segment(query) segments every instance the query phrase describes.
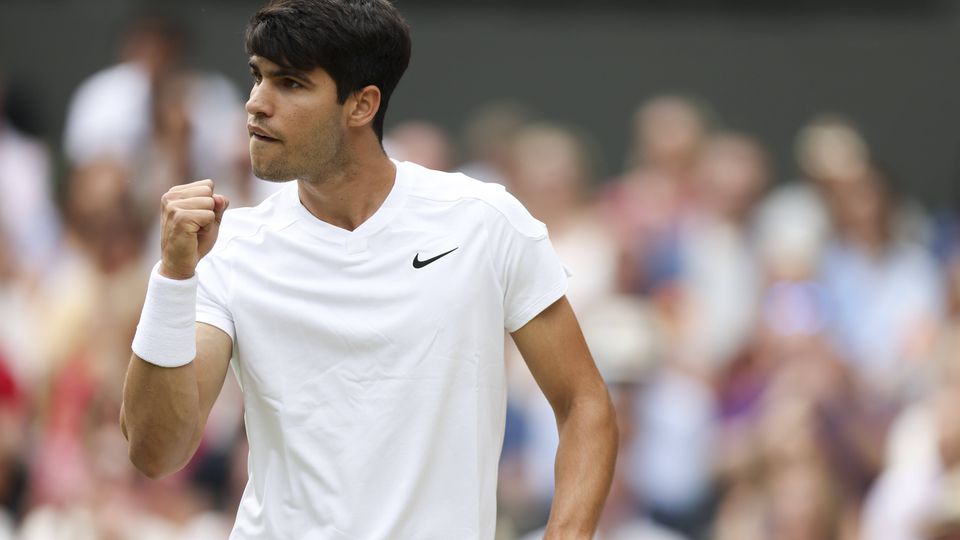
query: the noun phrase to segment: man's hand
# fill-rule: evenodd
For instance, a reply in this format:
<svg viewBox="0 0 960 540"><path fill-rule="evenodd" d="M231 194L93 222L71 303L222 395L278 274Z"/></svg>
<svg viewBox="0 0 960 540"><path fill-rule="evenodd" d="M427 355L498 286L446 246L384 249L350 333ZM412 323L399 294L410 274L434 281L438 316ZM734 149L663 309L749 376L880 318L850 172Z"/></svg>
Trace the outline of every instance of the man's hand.
<svg viewBox="0 0 960 540"><path fill-rule="evenodd" d="M211 250L217 238L220 222L229 202L225 196L214 193L214 181L207 179L173 187L161 197L161 241L162 261L159 271L161 275L174 279L186 279L193 276L199 260Z"/></svg>

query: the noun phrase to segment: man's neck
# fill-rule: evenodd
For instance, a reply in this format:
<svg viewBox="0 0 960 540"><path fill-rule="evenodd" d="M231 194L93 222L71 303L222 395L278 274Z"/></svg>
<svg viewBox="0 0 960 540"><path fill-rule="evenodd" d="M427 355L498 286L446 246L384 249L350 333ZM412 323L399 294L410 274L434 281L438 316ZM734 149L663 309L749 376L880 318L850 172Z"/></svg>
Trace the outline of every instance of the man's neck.
<svg viewBox="0 0 960 540"><path fill-rule="evenodd" d="M351 159L322 178L298 180L298 190L300 201L309 212L319 219L337 227L351 231L357 228L380 208L392 189L396 178L396 167L377 144L377 148L369 151L356 153Z"/></svg>

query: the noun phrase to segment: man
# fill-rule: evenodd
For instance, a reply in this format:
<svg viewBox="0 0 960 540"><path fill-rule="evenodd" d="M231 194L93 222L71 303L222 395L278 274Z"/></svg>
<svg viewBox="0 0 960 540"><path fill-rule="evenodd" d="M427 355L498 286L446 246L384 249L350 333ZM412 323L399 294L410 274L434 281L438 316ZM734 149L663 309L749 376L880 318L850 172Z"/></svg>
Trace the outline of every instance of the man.
<svg viewBox="0 0 960 540"><path fill-rule="evenodd" d="M556 460L556 491L546 538L591 538L612 476L617 434L611 404L564 294L567 279L541 224L500 187L391 160L382 151L383 117L391 94L409 61L410 43L406 24L387 0L278 0L259 10L245 34L254 84L247 106L252 166L259 177L279 182L295 180L257 207L224 213L228 203L209 179L173 188L163 196L162 260L153 271L126 381L121 422L134 464L151 478L181 469L194 452L231 360L244 394L251 474L238 511L232 539L486 539L494 537L496 474L506 412L502 331L508 329L556 412L561 441Z"/></svg>

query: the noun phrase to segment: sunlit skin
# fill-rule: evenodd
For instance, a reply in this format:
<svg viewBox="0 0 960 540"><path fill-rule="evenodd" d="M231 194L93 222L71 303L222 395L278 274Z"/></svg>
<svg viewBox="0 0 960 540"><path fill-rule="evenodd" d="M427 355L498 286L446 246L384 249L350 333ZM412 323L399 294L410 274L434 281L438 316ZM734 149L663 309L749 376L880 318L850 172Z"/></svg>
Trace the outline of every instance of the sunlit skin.
<svg viewBox="0 0 960 540"><path fill-rule="evenodd" d="M298 180L300 198L305 207L318 218L341 228L353 230L374 213L389 193L395 177L395 168L384 152L371 126L380 103L380 90L374 86L367 86L349 95L343 104L338 103L336 83L322 67L304 71L283 67L263 57L252 56L249 63L253 80L250 97L246 105L251 163L255 174L262 179L279 182Z"/></svg>

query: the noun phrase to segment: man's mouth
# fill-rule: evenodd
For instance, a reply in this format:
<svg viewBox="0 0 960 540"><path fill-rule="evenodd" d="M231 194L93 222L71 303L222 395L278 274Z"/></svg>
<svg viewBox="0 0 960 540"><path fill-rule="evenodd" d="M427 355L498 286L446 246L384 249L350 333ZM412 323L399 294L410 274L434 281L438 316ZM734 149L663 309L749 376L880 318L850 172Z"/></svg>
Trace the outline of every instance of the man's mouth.
<svg viewBox="0 0 960 540"><path fill-rule="evenodd" d="M266 142L280 142L279 139L273 136L267 131L259 127L248 124L248 132L251 138L261 141Z"/></svg>

